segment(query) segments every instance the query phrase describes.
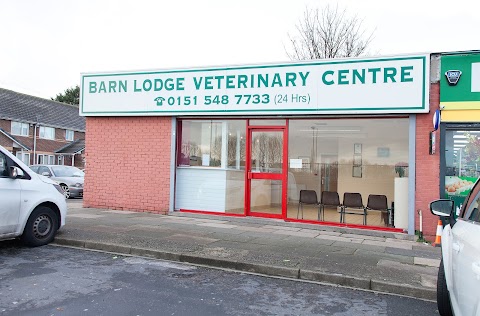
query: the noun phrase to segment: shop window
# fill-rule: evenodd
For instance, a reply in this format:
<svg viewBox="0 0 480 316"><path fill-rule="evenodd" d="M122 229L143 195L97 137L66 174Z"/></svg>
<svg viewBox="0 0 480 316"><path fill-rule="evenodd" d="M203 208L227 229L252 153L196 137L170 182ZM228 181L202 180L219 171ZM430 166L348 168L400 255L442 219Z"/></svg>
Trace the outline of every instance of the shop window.
<svg viewBox="0 0 480 316"><path fill-rule="evenodd" d="M445 131L445 165L444 169L445 175L445 184L444 197L455 201L455 205L459 208L470 191L473 185L480 175L480 130L473 130L457 129L453 130L449 129Z"/></svg>
<svg viewBox="0 0 480 316"><path fill-rule="evenodd" d="M29 124L27 123L23 123L11 121L11 132L13 135L26 136L28 137L29 135Z"/></svg>
<svg viewBox="0 0 480 316"><path fill-rule="evenodd" d="M55 128L40 126L39 135L40 138L54 140L55 138Z"/></svg>
<svg viewBox="0 0 480 316"><path fill-rule="evenodd" d="M245 166L246 120L180 120L179 125L179 132L181 136L179 141L178 166L176 180L175 209L181 209L227 213L244 214Z"/></svg>
<svg viewBox="0 0 480 316"><path fill-rule="evenodd" d="M245 146L246 138L245 127L246 125L244 120L212 121L191 121L185 120L181 122L181 143L178 161L178 166L218 167L236 169L244 169L245 163Z"/></svg>
<svg viewBox="0 0 480 316"><path fill-rule="evenodd" d="M226 136L227 140L227 168L232 169L240 169L244 170L245 166L245 161L246 131L245 133L246 126L246 122L242 120L243 121L227 121L227 129L228 135Z"/></svg>
<svg viewBox="0 0 480 316"><path fill-rule="evenodd" d="M297 215L300 190L314 190L320 200L323 191L337 192L342 203L344 192L361 193L363 205L367 205L369 195L383 195L387 197L389 208L394 200L395 190L399 190L400 182L408 184L409 132L409 119L405 118L371 119L289 120L289 155L288 194L287 217L296 219ZM389 226L389 222L382 218L380 212L369 212L367 218L367 225L376 226ZM326 211L323 215L325 221L334 222L340 222L339 209L325 207ZM319 220L318 208L309 208L305 207L304 219ZM363 217L346 214L346 223L363 225ZM404 180L396 181L400 178Z"/></svg>
<svg viewBox="0 0 480 316"><path fill-rule="evenodd" d="M222 159L222 122L216 121L182 121L182 131L181 148L179 162L180 165L189 166L216 167L220 167Z"/></svg>

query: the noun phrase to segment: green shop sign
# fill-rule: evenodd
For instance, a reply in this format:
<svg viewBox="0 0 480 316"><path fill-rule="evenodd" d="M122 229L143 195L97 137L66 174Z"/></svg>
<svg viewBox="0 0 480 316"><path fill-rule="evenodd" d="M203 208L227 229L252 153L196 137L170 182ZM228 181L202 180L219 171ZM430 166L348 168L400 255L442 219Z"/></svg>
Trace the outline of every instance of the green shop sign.
<svg viewBox="0 0 480 316"><path fill-rule="evenodd" d="M441 76L440 85L440 104L443 110L453 110L480 109L480 54L460 54L456 55L447 55L441 57Z"/></svg>
<svg viewBox="0 0 480 316"><path fill-rule="evenodd" d="M417 55L397 57L328 60L283 64L164 70L157 70L138 72L98 73L81 74L81 91L80 114L85 116L118 115L226 115L271 114L320 114L421 113L428 112L429 62L429 55Z"/></svg>

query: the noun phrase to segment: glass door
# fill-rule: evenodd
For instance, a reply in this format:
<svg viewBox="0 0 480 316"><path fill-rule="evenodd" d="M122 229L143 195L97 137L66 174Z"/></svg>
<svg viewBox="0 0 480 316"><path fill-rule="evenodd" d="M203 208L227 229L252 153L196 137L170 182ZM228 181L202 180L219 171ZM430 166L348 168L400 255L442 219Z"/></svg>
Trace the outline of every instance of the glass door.
<svg viewBox="0 0 480 316"><path fill-rule="evenodd" d="M286 218L286 196L287 164L284 157L287 157L287 145L286 128L270 127L254 127L249 129L247 148L247 168L246 193L245 200L247 215L253 216L277 218Z"/></svg>

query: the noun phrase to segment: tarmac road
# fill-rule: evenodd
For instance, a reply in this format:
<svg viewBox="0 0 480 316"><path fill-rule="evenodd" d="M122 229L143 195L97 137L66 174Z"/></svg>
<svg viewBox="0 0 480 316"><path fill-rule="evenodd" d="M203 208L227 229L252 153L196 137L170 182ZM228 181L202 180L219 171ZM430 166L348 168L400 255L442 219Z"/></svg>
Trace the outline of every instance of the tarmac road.
<svg viewBox="0 0 480 316"><path fill-rule="evenodd" d="M180 263L78 249L53 246L26 248L15 242L0 242L0 315L438 315L435 303L403 297L308 282L304 282L194 266Z"/></svg>

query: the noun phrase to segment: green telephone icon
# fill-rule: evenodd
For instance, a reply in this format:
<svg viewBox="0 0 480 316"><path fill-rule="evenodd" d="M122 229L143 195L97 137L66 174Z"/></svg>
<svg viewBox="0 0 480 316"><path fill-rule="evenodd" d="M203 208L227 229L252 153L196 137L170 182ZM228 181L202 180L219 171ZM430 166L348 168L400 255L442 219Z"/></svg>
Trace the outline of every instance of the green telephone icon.
<svg viewBox="0 0 480 316"><path fill-rule="evenodd" d="M165 98L161 97L158 97L153 100L156 101L156 105L158 106L162 106L164 101L165 101Z"/></svg>

